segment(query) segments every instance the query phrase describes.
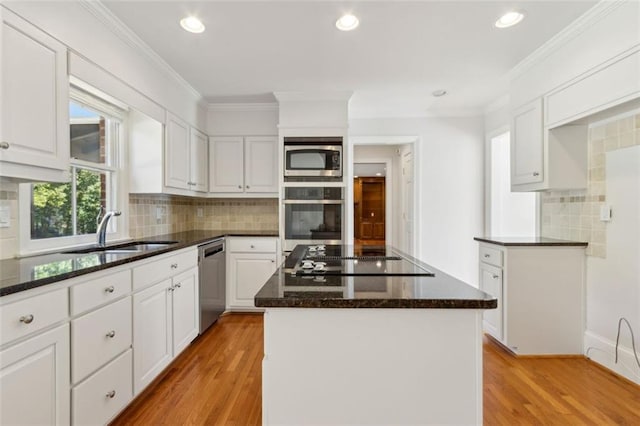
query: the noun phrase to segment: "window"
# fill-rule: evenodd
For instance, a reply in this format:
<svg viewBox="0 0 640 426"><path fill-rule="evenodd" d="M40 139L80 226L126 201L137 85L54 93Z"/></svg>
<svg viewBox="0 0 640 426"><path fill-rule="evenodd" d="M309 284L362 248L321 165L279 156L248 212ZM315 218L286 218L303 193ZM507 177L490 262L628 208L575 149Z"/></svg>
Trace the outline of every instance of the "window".
<svg viewBox="0 0 640 426"><path fill-rule="evenodd" d="M70 121L70 183L40 183L25 185L24 196L21 189L21 209L28 210L29 215L28 226L21 226L23 233L28 233L28 242L22 251L29 251L70 245L94 241L98 223L106 210L122 209L123 199L125 191L119 189L118 182L122 180L120 146L122 141L124 110L119 107L78 89L71 88L70 97L69 113ZM120 234L117 221L112 221L108 232Z"/></svg>

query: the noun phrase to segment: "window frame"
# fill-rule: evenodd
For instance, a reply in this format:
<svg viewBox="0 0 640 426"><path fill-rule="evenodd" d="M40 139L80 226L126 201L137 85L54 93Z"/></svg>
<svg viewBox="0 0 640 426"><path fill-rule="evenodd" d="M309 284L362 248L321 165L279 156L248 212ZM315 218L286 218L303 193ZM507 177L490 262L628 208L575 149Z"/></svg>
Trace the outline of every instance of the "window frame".
<svg viewBox="0 0 640 426"><path fill-rule="evenodd" d="M107 231L107 237L110 242L129 239L128 206L128 189L126 184L128 180L126 151L127 123L127 108L123 105L115 105L111 99L107 100L101 99L99 93L91 94L86 87L80 88L72 85L70 89L69 100L94 111L108 118L105 132L109 134L110 142L106 156L112 160L110 165L108 161L102 164L70 158L70 174L73 180L74 170L80 168L100 172L106 172L109 176L107 186L112 188L108 191L107 208L111 210L120 210L124 214L116 220L112 220ZM25 219L19 221L20 243L19 256L74 247L79 245L96 243L97 233L36 239L31 239L31 213L32 183L19 184L19 206L20 216ZM75 210L75 198L71 202ZM74 120L69 120L70 126ZM75 211L71 215L77 215Z"/></svg>

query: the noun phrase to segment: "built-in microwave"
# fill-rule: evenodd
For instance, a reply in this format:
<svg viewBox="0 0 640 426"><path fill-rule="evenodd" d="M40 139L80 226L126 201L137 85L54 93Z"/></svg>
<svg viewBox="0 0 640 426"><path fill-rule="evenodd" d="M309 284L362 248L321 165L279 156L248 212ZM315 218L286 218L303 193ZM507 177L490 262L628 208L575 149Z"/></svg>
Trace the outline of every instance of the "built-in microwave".
<svg viewBox="0 0 640 426"><path fill-rule="evenodd" d="M298 138L284 137L284 177L342 177L342 137L325 137L323 138L311 137Z"/></svg>

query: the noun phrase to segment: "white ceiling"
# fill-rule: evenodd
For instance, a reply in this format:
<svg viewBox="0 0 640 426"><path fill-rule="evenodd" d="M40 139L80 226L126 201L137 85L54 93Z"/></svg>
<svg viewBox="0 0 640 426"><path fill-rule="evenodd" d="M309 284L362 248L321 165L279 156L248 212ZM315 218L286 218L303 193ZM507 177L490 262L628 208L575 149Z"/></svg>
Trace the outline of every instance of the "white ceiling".
<svg viewBox="0 0 640 426"><path fill-rule="evenodd" d="M596 3L592 0L538 1L300 1L124 1L102 0L106 6L210 102L274 102L273 91L302 91L349 90L355 92L350 104L350 117L387 117L462 114L478 111L507 91L508 71ZM518 26L502 30L495 29L493 24L499 15L515 7L526 12L526 19ZM338 32L333 23L343 12L352 12L360 18L360 27L352 32ZM201 18L207 28L203 34L190 34L180 28L179 19L192 13ZM431 91L445 88L449 94L440 98L431 97Z"/></svg>

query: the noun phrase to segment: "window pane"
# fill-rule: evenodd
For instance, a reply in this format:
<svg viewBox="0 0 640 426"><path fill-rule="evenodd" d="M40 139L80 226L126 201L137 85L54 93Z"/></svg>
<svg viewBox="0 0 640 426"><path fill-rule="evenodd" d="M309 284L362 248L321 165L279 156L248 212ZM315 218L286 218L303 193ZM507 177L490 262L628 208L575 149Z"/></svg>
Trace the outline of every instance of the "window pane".
<svg viewBox="0 0 640 426"><path fill-rule="evenodd" d="M99 172L83 169L77 169L76 178L76 206L77 235L96 233L97 229L97 218L102 206L106 211L106 190L107 178L106 173Z"/></svg>
<svg viewBox="0 0 640 426"><path fill-rule="evenodd" d="M37 239L66 236L73 235L73 230L71 208L71 183L40 183L33 185L31 208L31 239Z"/></svg>
<svg viewBox="0 0 640 426"><path fill-rule="evenodd" d="M70 104L70 140L71 144L70 153L72 158L102 164L106 164L105 133L106 119L101 115L72 102Z"/></svg>

